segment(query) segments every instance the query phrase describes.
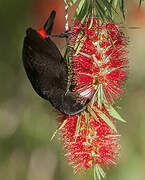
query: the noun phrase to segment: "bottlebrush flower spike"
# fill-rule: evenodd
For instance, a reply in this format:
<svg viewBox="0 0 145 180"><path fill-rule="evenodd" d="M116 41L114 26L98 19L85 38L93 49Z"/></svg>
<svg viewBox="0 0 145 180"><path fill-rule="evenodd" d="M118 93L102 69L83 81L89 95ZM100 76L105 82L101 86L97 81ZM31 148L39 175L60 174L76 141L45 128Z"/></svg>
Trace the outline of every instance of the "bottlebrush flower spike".
<svg viewBox="0 0 145 180"><path fill-rule="evenodd" d="M115 99L119 99L120 95L124 95L124 85L127 75L127 66L126 51L127 39L123 33L120 30L117 25L111 22L109 23L103 23L98 26L95 18L93 18L93 22L90 28L90 19L86 20L83 24L77 20L72 28L71 33L72 45L74 48L72 52L73 74L74 84L76 85L75 92L76 92L85 97L85 92L92 92L95 88L94 101L97 99L100 107L106 98L110 105L113 104Z"/></svg>
<svg viewBox="0 0 145 180"><path fill-rule="evenodd" d="M113 124L114 124L114 120L113 119L109 114L107 110L103 104L102 109L100 109L97 104L98 103L94 103L94 108L98 110L93 111L89 105L88 109L83 112L79 115L72 116L68 116L62 120L67 120L62 129L61 127L60 134L60 138L62 141L63 146L66 151L66 155L65 155L68 160L69 163L74 169L75 174L76 172L84 169L85 170L92 167L99 167L99 170L100 168L102 173L103 171L102 167L103 168L108 168L113 165L116 165L119 159L119 151L120 147L118 135L117 135L116 131L111 128L101 117L97 111L101 112L102 113L107 117L108 117Z"/></svg>

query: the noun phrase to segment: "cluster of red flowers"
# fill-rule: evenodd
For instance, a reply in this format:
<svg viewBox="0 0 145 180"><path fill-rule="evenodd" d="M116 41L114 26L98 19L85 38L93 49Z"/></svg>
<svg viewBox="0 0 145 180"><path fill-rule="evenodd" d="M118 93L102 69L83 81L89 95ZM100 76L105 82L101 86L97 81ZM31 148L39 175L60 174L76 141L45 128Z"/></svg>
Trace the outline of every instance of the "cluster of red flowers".
<svg viewBox="0 0 145 180"><path fill-rule="evenodd" d="M98 26L95 18L94 17L92 27L90 29L89 24L90 24L89 20L84 23L77 22L75 26L72 29L72 41L75 47L77 43L77 47L73 50L72 54L73 54L72 60L73 64L73 76L75 84L77 85L75 91L87 96L89 92L90 94L95 89L98 93L102 87L102 89L109 104L113 104L114 100L120 98L120 96L125 91L123 86L126 78L127 61L125 56L126 52L125 48L127 43L126 38L116 25L112 23L107 23L109 24L103 23L102 25ZM80 49L80 51L77 55L77 49Z"/></svg>
<svg viewBox="0 0 145 180"><path fill-rule="evenodd" d="M93 167L97 164L98 164L102 167L107 167L107 168L112 165L116 165L119 158L119 152L118 152L120 148L118 136L116 132L107 124L105 122L100 116L98 113L97 113L92 109L89 111L85 110L85 111L78 115L73 116L69 116L67 117L67 121L65 125L60 131L62 143L64 147L64 148L67 152L65 156L66 156L68 160L70 165L74 168L74 172L80 171L84 168L88 168ZM103 105L103 107L100 111L104 114L105 113L108 118L112 121L114 121L107 111ZM76 130L78 122L78 120L80 124L79 127L77 134L76 135ZM96 103L94 105L95 108L99 109ZM95 118L92 114L91 111L95 112ZM86 115L89 120L87 125L86 117Z"/></svg>
<svg viewBox="0 0 145 180"><path fill-rule="evenodd" d="M126 37L124 35L114 23L103 23L99 25L94 17L93 22L89 22L92 20L87 20L83 23L76 21L71 31L71 40L73 48L72 55L72 76L74 81L75 87L74 91L84 98L88 98L90 95L94 95L86 110L79 114L74 116L69 116L65 117L66 123L60 131L60 138L66 151L66 156L70 164L74 169L75 172L98 165L101 167L109 167L112 165L116 165L119 158L119 151L120 147L118 135L115 129L115 120L109 112L107 108L113 104L115 99L120 98L124 91L124 87L123 86L126 79L127 67L127 60L125 56L126 52L125 48L127 43Z"/></svg>

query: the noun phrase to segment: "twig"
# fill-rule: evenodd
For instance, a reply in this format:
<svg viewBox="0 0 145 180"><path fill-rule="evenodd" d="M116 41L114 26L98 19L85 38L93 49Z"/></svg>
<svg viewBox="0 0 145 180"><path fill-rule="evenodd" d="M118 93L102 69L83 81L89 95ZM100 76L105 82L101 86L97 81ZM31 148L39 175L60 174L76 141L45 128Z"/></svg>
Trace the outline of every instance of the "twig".
<svg viewBox="0 0 145 180"><path fill-rule="evenodd" d="M65 0L65 32L67 33L69 29L68 22L68 2L69 1ZM69 44L69 40L70 39L66 38L67 47Z"/></svg>

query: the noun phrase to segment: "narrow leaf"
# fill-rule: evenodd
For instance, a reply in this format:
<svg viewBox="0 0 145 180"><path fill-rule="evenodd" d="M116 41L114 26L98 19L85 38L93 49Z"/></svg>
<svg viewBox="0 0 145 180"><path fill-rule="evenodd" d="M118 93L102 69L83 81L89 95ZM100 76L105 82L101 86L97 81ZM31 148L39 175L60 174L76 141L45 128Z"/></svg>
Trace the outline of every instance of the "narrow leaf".
<svg viewBox="0 0 145 180"><path fill-rule="evenodd" d="M68 5L68 1L66 0L63 1Z"/></svg>
<svg viewBox="0 0 145 180"><path fill-rule="evenodd" d="M85 20L87 16L87 14L86 12L84 16L81 20L81 22L82 24Z"/></svg>
<svg viewBox="0 0 145 180"><path fill-rule="evenodd" d="M94 180L97 180L97 176L95 166L94 169Z"/></svg>
<svg viewBox="0 0 145 180"><path fill-rule="evenodd" d="M68 4L69 8L70 7L75 4L78 0L71 0Z"/></svg>
<svg viewBox="0 0 145 180"><path fill-rule="evenodd" d="M89 110L91 111L89 111L96 121L99 121L98 118L95 113L93 109L89 107Z"/></svg>
<svg viewBox="0 0 145 180"><path fill-rule="evenodd" d="M98 180L101 180L101 176L97 165L95 167L95 172L98 178Z"/></svg>
<svg viewBox="0 0 145 180"><path fill-rule="evenodd" d="M75 56L79 53L83 45L83 42L80 42L80 43L76 51ZM81 40L82 41L85 41L87 37L84 36Z"/></svg>
<svg viewBox="0 0 145 180"><path fill-rule="evenodd" d="M81 120L82 115L79 115L77 121L76 129L75 134L76 139L79 133L80 126Z"/></svg>
<svg viewBox="0 0 145 180"><path fill-rule="evenodd" d="M79 33L77 37L77 38L74 48L75 50L77 48L80 41L80 39L81 39L83 34L81 33Z"/></svg>
<svg viewBox="0 0 145 180"><path fill-rule="evenodd" d="M53 134L51 138L51 142L52 141L54 137L55 137L59 130L61 130L65 125L67 121L68 120L64 120L60 127L56 129L56 130Z"/></svg>
<svg viewBox="0 0 145 180"><path fill-rule="evenodd" d="M97 11L99 14L103 22L106 17L105 14L105 10L104 9L100 4L98 1L99 0L96 0L96 5Z"/></svg>
<svg viewBox="0 0 145 180"><path fill-rule="evenodd" d="M91 74L83 73L78 73L80 74L88 76L92 76L91 77L93 76Z"/></svg>
<svg viewBox="0 0 145 180"><path fill-rule="evenodd" d="M85 0L81 0L76 10L77 16L79 14L85 2Z"/></svg>
<svg viewBox="0 0 145 180"><path fill-rule="evenodd" d="M124 0L120 0L119 2L120 8L120 10L124 19L125 19L124 6Z"/></svg>
<svg viewBox="0 0 145 180"><path fill-rule="evenodd" d="M111 106L107 108L107 110L112 117L114 117L114 118L119 120L123 122L127 122L119 115L119 113Z"/></svg>
<svg viewBox="0 0 145 180"><path fill-rule="evenodd" d="M129 27L125 26L123 26L119 28L130 29L141 29L141 27L133 26L127 26Z"/></svg>
<svg viewBox="0 0 145 180"><path fill-rule="evenodd" d="M98 41L94 42L92 42L94 46L95 45L97 48L98 52L102 51L101 50L100 46L100 42Z"/></svg>
<svg viewBox="0 0 145 180"><path fill-rule="evenodd" d="M104 5L107 9L110 15L111 17L112 15L112 8L110 4L107 0L102 0L102 1Z"/></svg>
<svg viewBox="0 0 145 180"><path fill-rule="evenodd" d="M102 108L102 102L103 100L101 88L102 84L100 84L98 88L98 107L101 108Z"/></svg>
<svg viewBox="0 0 145 180"><path fill-rule="evenodd" d="M91 106L93 106L95 101L96 101L98 92L99 86L98 86L96 91L94 95L93 96L93 97L91 101L91 103L92 101Z"/></svg>
<svg viewBox="0 0 145 180"><path fill-rule="evenodd" d="M113 41L111 37L110 36L110 41L111 45L115 48L114 42Z"/></svg>
<svg viewBox="0 0 145 180"><path fill-rule="evenodd" d="M118 3L118 0L112 0L111 5L116 9L118 5L119 1Z"/></svg>
<svg viewBox="0 0 145 180"><path fill-rule="evenodd" d="M87 129L88 131L88 127L89 117L89 113L86 111L84 111L86 122Z"/></svg>
<svg viewBox="0 0 145 180"><path fill-rule="evenodd" d="M91 21L88 29L92 29L91 28L93 24L93 17L91 17Z"/></svg>
<svg viewBox="0 0 145 180"><path fill-rule="evenodd" d="M102 104L104 103L106 98L105 95L103 88L103 85L101 84L99 84L98 93L98 107L101 108L102 108Z"/></svg>
<svg viewBox="0 0 145 180"><path fill-rule="evenodd" d="M80 54L88 58L91 58L91 56L85 53L81 52L80 53Z"/></svg>
<svg viewBox="0 0 145 180"><path fill-rule="evenodd" d="M95 63L99 66L99 63L95 55L93 54L92 56Z"/></svg>
<svg viewBox="0 0 145 180"><path fill-rule="evenodd" d="M139 0L139 8L140 8L142 3L144 0Z"/></svg>
<svg viewBox="0 0 145 180"><path fill-rule="evenodd" d="M91 108L94 109L102 119L103 120L107 123L105 124L108 124L109 127L113 129L113 130L117 132L117 131L113 123L112 122L105 114L95 107Z"/></svg>
<svg viewBox="0 0 145 180"><path fill-rule="evenodd" d="M88 1L89 0L85 1L85 2L80 12L79 13L78 15L76 11L76 14L75 12L74 19L78 19L82 24L85 20L87 16L88 18L89 9L91 2L90 0Z"/></svg>
<svg viewBox="0 0 145 180"><path fill-rule="evenodd" d="M97 169L98 167L99 172L103 178L105 178L105 174L106 175L104 171L98 163L97 165Z"/></svg>
<svg viewBox="0 0 145 180"><path fill-rule="evenodd" d="M83 43L80 43L75 54L75 56L78 54L81 49L83 45Z"/></svg>

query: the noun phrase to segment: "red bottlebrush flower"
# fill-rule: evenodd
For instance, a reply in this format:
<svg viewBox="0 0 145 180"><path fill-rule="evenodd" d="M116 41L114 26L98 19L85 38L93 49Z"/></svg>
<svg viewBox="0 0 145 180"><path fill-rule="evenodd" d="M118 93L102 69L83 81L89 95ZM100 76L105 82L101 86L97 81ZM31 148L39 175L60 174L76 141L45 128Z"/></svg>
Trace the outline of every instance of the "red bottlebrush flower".
<svg viewBox="0 0 145 180"><path fill-rule="evenodd" d="M74 83L76 84L75 92L76 92L82 95L84 91L89 91L93 92L94 88L96 91L96 96L93 96L97 99L99 93L101 94L100 98L103 103L103 99L107 99L109 104L113 104L115 99L119 99L121 94L122 96L124 92L124 83L126 79L127 73L127 60L125 56L126 51L125 48L127 44L127 40L125 36L114 23L107 23L109 24L103 23L98 26L96 21L94 17L93 22L91 27L88 19L83 25L81 22L77 21L75 25L72 28L71 38L74 49L72 52L73 74ZM103 93L99 92L102 91Z"/></svg>
<svg viewBox="0 0 145 180"><path fill-rule="evenodd" d="M104 121L97 111L104 114L106 117L110 119L110 122L114 123L114 121L105 108L105 106L103 106L101 110L97 105L98 104L94 103L94 107L92 107L96 109L91 109L91 106L87 107L89 111L86 110L79 115L71 116L66 117L66 124L61 128L60 133L60 138L62 141L63 146L66 151L66 155L65 155L68 160L69 163L74 169L75 174L78 171L99 165L103 168L105 167L107 168L111 166L112 165L116 165L119 158L119 152L120 146L118 136L116 132ZM94 117L94 113L95 115L97 117Z"/></svg>

